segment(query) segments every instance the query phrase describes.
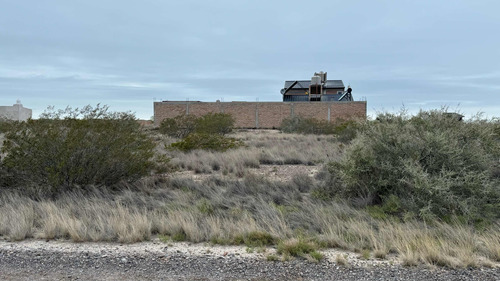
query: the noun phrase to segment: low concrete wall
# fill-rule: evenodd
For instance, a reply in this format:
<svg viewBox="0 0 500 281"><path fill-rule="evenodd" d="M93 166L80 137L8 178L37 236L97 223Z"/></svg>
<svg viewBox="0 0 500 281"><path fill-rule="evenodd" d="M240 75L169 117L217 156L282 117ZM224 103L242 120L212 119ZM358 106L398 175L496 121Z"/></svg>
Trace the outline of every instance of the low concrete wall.
<svg viewBox="0 0 500 281"><path fill-rule="evenodd" d="M11 106L0 106L0 119L4 119L16 121L25 121L31 118L32 118L32 110L27 108L24 108L22 104L18 103Z"/></svg>
<svg viewBox="0 0 500 281"><path fill-rule="evenodd" d="M201 116L210 112L219 113L228 113L232 115L236 122L235 126L241 128L279 128L283 119L293 116L301 116L307 118L315 118L321 120L334 121L337 119L349 120L358 119L366 119L367 105L366 101L326 102L199 102L177 101L168 101L166 102L154 102L154 119L155 125L159 125L165 118L172 118L180 115L189 114L197 116Z"/></svg>

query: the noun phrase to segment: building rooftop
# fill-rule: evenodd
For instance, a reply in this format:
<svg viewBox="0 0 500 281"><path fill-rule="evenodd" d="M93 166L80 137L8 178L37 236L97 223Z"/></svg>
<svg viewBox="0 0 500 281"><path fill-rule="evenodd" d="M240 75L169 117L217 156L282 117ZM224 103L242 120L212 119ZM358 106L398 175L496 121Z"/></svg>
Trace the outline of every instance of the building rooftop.
<svg viewBox="0 0 500 281"><path fill-rule="evenodd" d="M298 83L291 88L294 89L308 89L311 83L311 80L295 80L293 81L285 81L285 85L284 88L286 89L296 81L298 81ZM332 88L343 88L345 87L342 80L327 80L325 84L324 83L323 88L327 89Z"/></svg>

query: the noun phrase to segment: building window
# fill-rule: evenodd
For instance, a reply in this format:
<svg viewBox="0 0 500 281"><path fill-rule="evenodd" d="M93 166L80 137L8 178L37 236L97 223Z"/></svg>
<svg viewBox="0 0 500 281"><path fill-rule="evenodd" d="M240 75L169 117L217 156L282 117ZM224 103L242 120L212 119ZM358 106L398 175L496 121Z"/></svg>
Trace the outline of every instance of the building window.
<svg viewBox="0 0 500 281"><path fill-rule="evenodd" d="M339 95L341 95L345 92L341 91L338 91L337 94Z"/></svg>

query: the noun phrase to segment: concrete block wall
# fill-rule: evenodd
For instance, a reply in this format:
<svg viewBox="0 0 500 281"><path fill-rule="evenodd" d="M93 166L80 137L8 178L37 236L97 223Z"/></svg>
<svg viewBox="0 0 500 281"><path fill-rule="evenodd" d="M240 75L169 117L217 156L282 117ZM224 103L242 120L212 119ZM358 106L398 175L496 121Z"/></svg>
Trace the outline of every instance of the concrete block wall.
<svg viewBox="0 0 500 281"><path fill-rule="evenodd" d="M24 108L23 105L18 102L12 106L0 106L0 119L4 119L16 121L25 121L31 118L32 118L32 110L27 108Z"/></svg>
<svg viewBox="0 0 500 281"><path fill-rule="evenodd" d="M211 112L218 113L230 113L235 119L235 126L241 128L279 128L283 119L293 116L301 116L307 118L314 118L321 120L334 121L338 119L348 120L357 119L366 119L366 101L326 102L190 102L173 101L171 102L154 102L154 113L155 125L159 125L164 118L172 118L180 115L189 114L197 116L201 116Z"/></svg>

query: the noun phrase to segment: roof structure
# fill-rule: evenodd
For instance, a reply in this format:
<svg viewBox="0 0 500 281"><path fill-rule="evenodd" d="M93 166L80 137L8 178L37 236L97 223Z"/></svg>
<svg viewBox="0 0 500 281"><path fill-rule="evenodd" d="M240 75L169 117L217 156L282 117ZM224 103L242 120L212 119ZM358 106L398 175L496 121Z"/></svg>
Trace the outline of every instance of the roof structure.
<svg viewBox="0 0 500 281"><path fill-rule="evenodd" d="M293 81L285 81L285 84L284 88L286 89L296 81L298 82L297 84L292 87L292 89L309 89L310 83L311 85L311 80L297 80ZM343 88L345 87L342 80L327 80L325 84L323 86L324 89L335 88Z"/></svg>

